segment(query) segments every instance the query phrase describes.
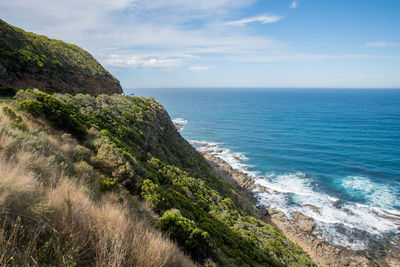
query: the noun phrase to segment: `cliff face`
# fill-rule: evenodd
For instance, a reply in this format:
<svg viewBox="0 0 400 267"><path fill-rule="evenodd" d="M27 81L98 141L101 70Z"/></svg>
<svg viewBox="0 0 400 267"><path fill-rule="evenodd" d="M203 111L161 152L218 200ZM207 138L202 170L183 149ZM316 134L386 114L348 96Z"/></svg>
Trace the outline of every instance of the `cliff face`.
<svg viewBox="0 0 400 267"><path fill-rule="evenodd" d="M11 86L19 89L32 88L38 88L43 91L50 92L69 93L73 94L80 93L87 93L92 95L122 93L122 89L118 80L107 71L86 51L77 46L24 31L5 22L0 19L0 86Z"/></svg>

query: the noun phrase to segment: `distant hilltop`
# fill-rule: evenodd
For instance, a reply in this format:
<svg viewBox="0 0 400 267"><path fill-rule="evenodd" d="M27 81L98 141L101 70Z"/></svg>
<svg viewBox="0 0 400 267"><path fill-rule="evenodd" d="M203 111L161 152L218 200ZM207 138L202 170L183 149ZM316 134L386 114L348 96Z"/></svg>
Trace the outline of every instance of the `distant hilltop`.
<svg viewBox="0 0 400 267"><path fill-rule="evenodd" d="M121 93L123 92L119 81L100 65L100 63L89 53L78 46L25 31L9 24L0 19L0 86L11 86L18 89L32 88L33 87L51 93L55 92L76 94L79 93L87 93L92 95Z"/></svg>

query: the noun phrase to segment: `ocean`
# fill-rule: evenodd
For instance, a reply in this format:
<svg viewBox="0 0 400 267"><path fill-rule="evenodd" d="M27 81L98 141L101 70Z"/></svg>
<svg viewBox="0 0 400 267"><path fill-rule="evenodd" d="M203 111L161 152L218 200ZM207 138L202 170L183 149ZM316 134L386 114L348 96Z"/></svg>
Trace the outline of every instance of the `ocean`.
<svg viewBox="0 0 400 267"><path fill-rule="evenodd" d="M275 208L285 212L288 217L296 210L314 218L320 236L333 244L357 249L364 249L387 242L399 242L400 226L400 90L357 89L247 89L137 89L125 90L127 94L142 96L153 97L164 105L172 118L182 126L181 134L197 148L211 150L236 168L246 172L253 176L256 182L271 189L269 194L254 192L258 197L260 202L268 208ZM310 204L318 208L319 212L305 205Z"/></svg>

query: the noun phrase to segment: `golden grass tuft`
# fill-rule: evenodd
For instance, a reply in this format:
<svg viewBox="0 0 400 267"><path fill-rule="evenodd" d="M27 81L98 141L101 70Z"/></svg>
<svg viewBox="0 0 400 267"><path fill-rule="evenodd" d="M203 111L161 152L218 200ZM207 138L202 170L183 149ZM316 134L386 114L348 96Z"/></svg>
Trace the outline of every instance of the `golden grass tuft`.
<svg viewBox="0 0 400 267"><path fill-rule="evenodd" d="M34 178L32 173L28 172L24 169L13 166L1 160L0 161L0 211L4 213L11 213L20 211L26 209L36 194L36 189L39 183Z"/></svg>

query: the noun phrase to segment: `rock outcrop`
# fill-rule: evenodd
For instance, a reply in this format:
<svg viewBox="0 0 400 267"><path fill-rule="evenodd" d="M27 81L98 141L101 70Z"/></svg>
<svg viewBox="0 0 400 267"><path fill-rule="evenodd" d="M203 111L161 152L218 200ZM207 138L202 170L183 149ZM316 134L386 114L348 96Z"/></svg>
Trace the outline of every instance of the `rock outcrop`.
<svg viewBox="0 0 400 267"><path fill-rule="evenodd" d="M275 210L269 210L267 220L279 229L291 240L301 246L303 250L307 252L314 261L323 266L351 266L355 267L362 266L378 266L373 260L369 259L361 253L340 247L334 246L325 241L314 236L311 231L315 228L315 223L313 219L298 212L293 212L294 220L289 220L283 212Z"/></svg>
<svg viewBox="0 0 400 267"><path fill-rule="evenodd" d="M354 251L349 248L335 246L315 235L315 229L316 225L314 219L296 211L292 213L293 219L289 219L283 212L275 209L268 209L264 206L260 205L258 208L259 219L271 224L277 228L293 242L299 245L311 258L315 262L321 266L333 266L337 267L342 266L372 266L397 267L399 262L399 256L375 256L369 255L363 251ZM227 162L206 151L201 153L208 161L210 166L230 183L253 203L258 203L257 198L251 193L255 189L262 193L269 193L269 188L254 183L254 179L244 173L232 168ZM306 206L318 214L320 209L310 204L306 204Z"/></svg>
<svg viewBox="0 0 400 267"><path fill-rule="evenodd" d="M80 93L87 93L92 95L122 93L122 89L119 81L103 68L97 60L88 52L77 46L24 31L5 22L0 19L0 86L11 86L18 89L33 88L38 88L43 91L75 94Z"/></svg>

